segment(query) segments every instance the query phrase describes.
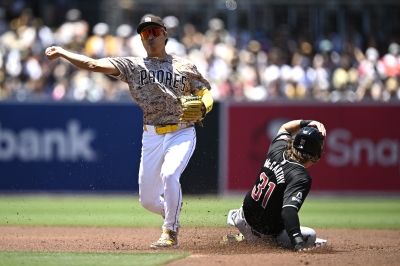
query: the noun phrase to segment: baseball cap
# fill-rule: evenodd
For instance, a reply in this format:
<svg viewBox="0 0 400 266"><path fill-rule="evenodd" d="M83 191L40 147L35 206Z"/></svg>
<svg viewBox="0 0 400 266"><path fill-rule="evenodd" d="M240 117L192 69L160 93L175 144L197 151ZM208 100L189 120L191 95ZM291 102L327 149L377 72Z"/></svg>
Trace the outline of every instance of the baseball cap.
<svg viewBox="0 0 400 266"><path fill-rule="evenodd" d="M148 15L143 17L137 28L137 33L140 34L143 29L148 26L154 25L159 26L165 29L166 31L166 27L163 21L160 17L152 15Z"/></svg>
<svg viewBox="0 0 400 266"><path fill-rule="evenodd" d="M295 138L293 145L296 149L302 152L304 152L313 156L317 158L318 159L320 158L323 152L324 137L316 128L312 127L303 127L298 133Z"/></svg>

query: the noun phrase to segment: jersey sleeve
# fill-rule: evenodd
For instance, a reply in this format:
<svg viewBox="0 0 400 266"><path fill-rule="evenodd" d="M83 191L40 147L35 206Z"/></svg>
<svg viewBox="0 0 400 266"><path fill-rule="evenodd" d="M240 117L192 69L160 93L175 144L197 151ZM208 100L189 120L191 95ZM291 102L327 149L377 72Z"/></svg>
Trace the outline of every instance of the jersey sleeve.
<svg viewBox="0 0 400 266"><path fill-rule="evenodd" d="M132 75L134 67L135 67L134 63L132 61L125 57L117 57L113 58L108 58L109 61L119 70L120 74L116 76L117 75L108 75L114 78L122 81L126 83L128 83L128 80L131 75Z"/></svg>
<svg viewBox="0 0 400 266"><path fill-rule="evenodd" d="M291 138L290 134L288 132L284 131L285 132L278 133L271 143L270 147L269 148L269 155L271 155L271 152L276 151L281 151L287 144L287 143Z"/></svg>
<svg viewBox="0 0 400 266"><path fill-rule="evenodd" d="M191 94L195 95L200 91L204 89L212 90L211 89L211 87L208 81L203 77L194 64L190 64L189 70L187 73L190 78L190 80Z"/></svg>
<svg viewBox="0 0 400 266"><path fill-rule="evenodd" d="M285 191L284 190L283 204L282 208L289 207L293 207L299 211L307 196L310 190L311 186L312 179L307 172L303 172L294 177L287 181L287 185Z"/></svg>

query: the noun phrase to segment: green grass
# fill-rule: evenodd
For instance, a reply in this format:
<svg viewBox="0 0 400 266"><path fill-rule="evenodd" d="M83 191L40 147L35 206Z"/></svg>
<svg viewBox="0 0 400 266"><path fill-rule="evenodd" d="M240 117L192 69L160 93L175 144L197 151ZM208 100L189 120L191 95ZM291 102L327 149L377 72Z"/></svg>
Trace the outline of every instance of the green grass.
<svg viewBox="0 0 400 266"><path fill-rule="evenodd" d="M75 226L102 226L125 227L160 227L163 218L146 210L141 206L137 196L126 196L50 195L20 195L18 196L0 196L0 225L18 225ZM394 198L378 198L374 197L358 198L326 198L308 197L299 214L302 225L315 228L366 228L389 229L400 229L400 197ZM226 216L229 210L241 207L242 197L190 196L184 194L181 221L182 226L213 227L221 227L226 226Z"/></svg>
<svg viewBox="0 0 400 266"><path fill-rule="evenodd" d="M0 266L15 266L19 265L40 266L46 265L47 266L90 266L94 265L99 266L104 266L115 265L122 266L126 265L133 266L149 266L162 265L168 262L187 257L189 253L88 253L80 252L82 253L62 252L20 252L0 251Z"/></svg>
<svg viewBox="0 0 400 266"><path fill-rule="evenodd" d="M151 227L155 226L160 227L162 223L162 217L154 214L146 210L141 206L137 196L92 196L76 195L72 196L59 195L61 196L53 195L44 196L38 195L25 195L21 196L0 196L0 225L35 225L58 226L103 226L126 227ZM182 226L206 226L210 227L219 226L225 226L226 216L229 209L240 207L241 199L222 199L215 197L191 196L183 196L183 208L181 218L181 222Z"/></svg>
<svg viewBox="0 0 400 266"><path fill-rule="evenodd" d="M400 229L400 198L383 198L369 197L367 198L346 198L342 199L338 198L331 198L307 199L300 212L300 218L301 224L316 228L344 228L375 229Z"/></svg>

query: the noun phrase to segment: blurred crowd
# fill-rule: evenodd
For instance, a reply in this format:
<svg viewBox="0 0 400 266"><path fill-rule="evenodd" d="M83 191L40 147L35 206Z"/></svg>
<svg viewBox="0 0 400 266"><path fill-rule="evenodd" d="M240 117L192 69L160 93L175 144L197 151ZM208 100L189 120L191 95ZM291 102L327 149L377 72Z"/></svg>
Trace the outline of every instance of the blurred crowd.
<svg viewBox="0 0 400 266"><path fill-rule="evenodd" d="M294 34L287 25L281 25L270 35L257 38L244 30L232 32L225 28L224 22L218 18L210 19L206 32L201 32L192 24L181 25L178 19L172 15L163 18L166 24L169 38L166 48L168 53L185 57L193 61L201 73L210 81L214 98L218 101L230 100L235 101L265 101L277 99L296 100L316 100L326 102L348 102L371 101L384 102L400 100L400 46L394 41L389 41L384 53L380 54L377 44L372 39L364 49L353 32L352 38L344 39L334 32L327 32L321 36L310 36L310 34ZM0 101L10 99L19 101L38 100L69 101L119 101L130 98L127 85L106 75L80 70L61 59L52 61L46 59L44 52L47 47L54 45L61 46L73 52L81 53L93 58L127 56L147 56L139 37L132 25L122 24L112 33L108 24L100 22L92 27L83 19L79 10L73 8L67 12L65 22L54 30L42 23L41 19L33 16L31 10L24 10L18 18L6 22L4 14L0 8Z"/></svg>

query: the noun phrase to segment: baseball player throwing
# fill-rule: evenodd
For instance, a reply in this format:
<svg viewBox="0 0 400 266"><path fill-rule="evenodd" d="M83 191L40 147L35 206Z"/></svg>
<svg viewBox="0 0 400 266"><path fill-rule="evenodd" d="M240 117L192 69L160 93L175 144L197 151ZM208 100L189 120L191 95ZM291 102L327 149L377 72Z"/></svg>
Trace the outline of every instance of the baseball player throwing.
<svg viewBox="0 0 400 266"><path fill-rule="evenodd" d="M72 53L60 47L50 47L46 49L46 56L51 60L61 57L78 67L86 70L105 73L128 84L131 95L134 100L143 110L143 126L142 151L139 173L139 189L140 201L143 207L150 211L160 215L164 218L161 237L158 241L151 244L151 248L163 248L178 247L178 239L179 219L182 203L182 194L180 182L180 177L193 153L196 145L196 135L194 123L202 120L206 114L212 110L213 100L209 91L210 85L197 70L196 66L189 61L166 53L165 46L168 40L168 36L165 25L161 18L153 15L147 15L141 21L137 28L137 32L141 35L142 42L148 56L144 58L134 57L129 57L94 59L78 54Z"/></svg>
<svg viewBox="0 0 400 266"><path fill-rule="evenodd" d="M316 233L313 229L300 226L298 212L309 192L312 180L306 169L316 163L321 158L326 131L322 123L310 120L293 120L282 125L271 144L265 161L257 177L254 185L247 193L240 209L231 210L228 215L227 225L236 226L240 232L233 240L240 241L244 239L251 244L264 241L273 241L284 247L292 247L297 251L302 251L316 245L326 244L326 240L316 238ZM295 140L291 138L296 135Z"/></svg>

